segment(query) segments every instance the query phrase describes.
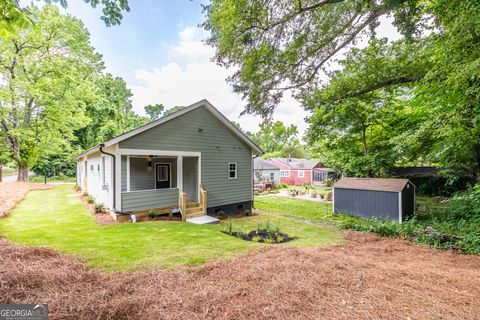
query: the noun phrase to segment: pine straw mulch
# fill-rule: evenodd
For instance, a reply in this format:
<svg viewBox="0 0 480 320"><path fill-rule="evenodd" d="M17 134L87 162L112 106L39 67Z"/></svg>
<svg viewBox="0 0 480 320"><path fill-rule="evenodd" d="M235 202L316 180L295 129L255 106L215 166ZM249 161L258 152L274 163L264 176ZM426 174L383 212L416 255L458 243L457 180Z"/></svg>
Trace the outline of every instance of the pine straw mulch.
<svg viewBox="0 0 480 320"><path fill-rule="evenodd" d="M229 261L218 260L199 267L155 271L106 273L90 269L76 258L46 249L20 247L0 238L0 296L3 303L48 303L52 319L326 319L480 319L480 257L461 255L419 246L406 241L381 238L371 234L347 233L348 244L341 246L322 248L269 247L258 252Z"/></svg>
<svg viewBox="0 0 480 320"><path fill-rule="evenodd" d="M18 202L20 202L25 196L28 191L33 190L44 190L53 188L51 185L38 183L18 182L0 182L0 218L6 216L8 212L14 208Z"/></svg>

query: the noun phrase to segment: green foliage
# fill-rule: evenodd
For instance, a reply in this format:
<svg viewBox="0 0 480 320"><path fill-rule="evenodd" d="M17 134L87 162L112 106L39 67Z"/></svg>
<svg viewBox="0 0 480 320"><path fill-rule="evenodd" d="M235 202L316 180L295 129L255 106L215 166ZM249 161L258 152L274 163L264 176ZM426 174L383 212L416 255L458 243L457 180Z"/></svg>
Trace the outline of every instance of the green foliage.
<svg viewBox="0 0 480 320"><path fill-rule="evenodd" d="M93 196L89 195L87 195L86 201L88 202L86 203L93 204L95 200Z"/></svg>
<svg viewBox="0 0 480 320"><path fill-rule="evenodd" d="M148 211L147 216L151 219L153 219L161 215L156 211L157 210L152 209Z"/></svg>
<svg viewBox="0 0 480 320"><path fill-rule="evenodd" d="M46 157L61 152L67 152L72 149L69 141L74 140L74 130L86 124L87 120L83 112L86 104L94 98L94 88L93 75L101 70L100 57L89 44L89 34L80 21L70 16L61 15L57 7L47 5L39 9L34 7L30 11L35 28L23 29L14 36L0 42L0 74L4 80L0 89L0 113L1 133L5 140L12 158L21 173L21 177L25 179L28 168L37 161L41 155Z"/></svg>
<svg viewBox="0 0 480 320"><path fill-rule="evenodd" d="M146 114L149 116L150 120L154 120L157 119L161 117L163 113L165 108L163 105L164 104L155 104L153 105L148 105L144 107Z"/></svg>
<svg viewBox="0 0 480 320"><path fill-rule="evenodd" d="M106 211L105 205L102 203L96 203L94 206L95 213L102 213Z"/></svg>

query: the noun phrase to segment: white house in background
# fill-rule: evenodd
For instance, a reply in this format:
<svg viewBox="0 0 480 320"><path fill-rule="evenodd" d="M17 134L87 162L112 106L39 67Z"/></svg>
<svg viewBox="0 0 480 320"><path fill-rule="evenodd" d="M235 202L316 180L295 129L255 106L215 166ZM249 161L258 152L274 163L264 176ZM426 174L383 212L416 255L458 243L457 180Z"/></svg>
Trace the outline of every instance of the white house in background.
<svg viewBox="0 0 480 320"><path fill-rule="evenodd" d="M258 157L254 159L254 181L257 182L261 180L267 180L274 181L276 185L280 183L280 168L272 163L261 158Z"/></svg>
<svg viewBox="0 0 480 320"><path fill-rule="evenodd" d="M93 196L96 202L104 203L110 209L119 213L144 211L152 209L180 211L183 219L220 212L231 213L251 210L253 199L253 157L262 154L262 150L250 140L233 124L205 99L194 104L103 143L88 150L77 156L77 183L83 191Z"/></svg>

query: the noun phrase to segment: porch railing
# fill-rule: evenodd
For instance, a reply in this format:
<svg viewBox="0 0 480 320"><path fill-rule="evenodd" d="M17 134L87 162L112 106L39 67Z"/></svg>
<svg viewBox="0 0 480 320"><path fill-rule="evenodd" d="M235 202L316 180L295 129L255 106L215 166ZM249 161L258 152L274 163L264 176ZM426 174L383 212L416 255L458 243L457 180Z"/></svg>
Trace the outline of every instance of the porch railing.
<svg viewBox="0 0 480 320"><path fill-rule="evenodd" d="M200 185L200 205L202 209L203 214L206 214L207 212L207 192L204 188L203 185Z"/></svg>
<svg viewBox="0 0 480 320"><path fill-rule="evenodd" d="M180 202L179 204L181 212L182 217L182 221L184 221L186 220L187 210L187 194L184 192L180 192L179 201Z"/></svg>

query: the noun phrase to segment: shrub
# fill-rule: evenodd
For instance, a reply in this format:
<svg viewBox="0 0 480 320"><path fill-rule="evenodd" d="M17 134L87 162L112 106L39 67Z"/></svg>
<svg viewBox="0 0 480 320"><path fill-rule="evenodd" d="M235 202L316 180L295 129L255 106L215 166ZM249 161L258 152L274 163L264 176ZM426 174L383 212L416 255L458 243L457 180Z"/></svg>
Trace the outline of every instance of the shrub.
<svg viewBox="0 0 480 320"><path fill-rule="evenodd" d="M88 195L86 199L87 203L92 204L94 203L94 199L93 196L89 195Z"/></svg>
<svg viewBox="0 0 480 320"><path fill-rule="evenodd" d="M234 231L234 225L232 221L233 220L229 220L227 224L224 229L225 232L229 234L232 234Z"/></svg>
<svg viewBox="0 0 480 320"><path fill-rule="evenodd" d="M101 213L106 211L105 205L102 203L96 203L94 207L95 211L95 213Z"/></svg>
<svg viewBox="0 0 480 320"><path fill-rule="evenodd" d="M148 211L147 216L152 219L153 219L159 216L158 212L157 212L153 209L152 209Z"/></svg>
<svg viewBox="0 0 480 320"><path fill-rule="evenodd" d="M283 189L287 188L287 185L284 183L279 183L277 186L278 189Z"/></svg>
<svg viewBox="0 0 480 320"><path fill-rule="evenodd" d="M75 191L77 192L81 191L81 187L79 185L75 185L74 188Z"/></svg>

